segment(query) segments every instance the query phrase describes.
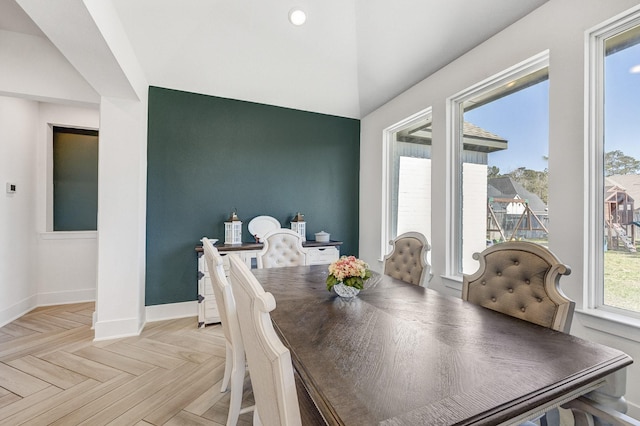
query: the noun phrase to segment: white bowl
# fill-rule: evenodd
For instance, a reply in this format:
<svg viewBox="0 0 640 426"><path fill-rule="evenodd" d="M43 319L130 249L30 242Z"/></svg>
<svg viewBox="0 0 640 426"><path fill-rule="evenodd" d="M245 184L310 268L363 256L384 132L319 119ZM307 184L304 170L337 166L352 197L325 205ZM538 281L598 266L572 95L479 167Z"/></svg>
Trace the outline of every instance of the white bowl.
<svg viewBox="0 0 640 426"><path fill-rule="evenodd" d="M317 242L329 242L330 240L330 234L326 232L322 231L321 232L315 233L315 238Z"/></svg>

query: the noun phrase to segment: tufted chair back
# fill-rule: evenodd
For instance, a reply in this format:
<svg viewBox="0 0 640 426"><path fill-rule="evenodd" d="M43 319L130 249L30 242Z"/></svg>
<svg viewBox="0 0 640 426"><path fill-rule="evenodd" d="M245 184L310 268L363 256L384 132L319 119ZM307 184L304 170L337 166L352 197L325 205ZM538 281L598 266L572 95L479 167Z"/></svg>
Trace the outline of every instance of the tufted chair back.
<svg viewBox="0 0 640 426"><path fill-rule="evenodd" d="M505 314L556 330L568 333L570 329L575 303L566 297L559 287L560 275L570 275L570 268L559 261L555 255L543 246L528 242L506 242L489 247L481 253L476 253L472 256L480 263L478 271L471 275L464 275L463 282L462 299Z"/></svg>
<svg viewBox="0 0 640 426"><path fill-rule="evenodd" d="M306 265L307 254L307 250L303 248L301 235L289 229L283 228L271 231L264 235L263 239L264 245L262 251L257 254L257 268L263 268L283 267L292 266L301 266Z"/></svg>
<svg viewBox="0 0 640 426"><path fill-rule="evenodd" d="M427 260L427 254L431 247L423 234L416 232L407 232L399 236L394 240L389 243L393 246L392 251L384 259L384 274L411 284L423 286L430 280L430 266Z"/></svg>

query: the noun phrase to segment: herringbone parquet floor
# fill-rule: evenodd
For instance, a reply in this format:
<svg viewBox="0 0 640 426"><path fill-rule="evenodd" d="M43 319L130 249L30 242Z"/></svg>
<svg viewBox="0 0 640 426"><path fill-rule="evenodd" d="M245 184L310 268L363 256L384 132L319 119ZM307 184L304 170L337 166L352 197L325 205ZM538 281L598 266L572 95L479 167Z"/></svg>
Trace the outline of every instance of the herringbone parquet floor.
<svg viewBox="0 0 640 426"><path fill-rule="evenodd" d="M93 332L90 328L94 303L82 303L38 308L0 329L0 425L225 425L230 393L221 393L220 388L224 370L224 338L219 324L198 329L196 317L147 324L140 336L93 343ZM254 404L247 377L243 406ZM252 421L252 412L241 415L239 424L249 425Z"/></svg>

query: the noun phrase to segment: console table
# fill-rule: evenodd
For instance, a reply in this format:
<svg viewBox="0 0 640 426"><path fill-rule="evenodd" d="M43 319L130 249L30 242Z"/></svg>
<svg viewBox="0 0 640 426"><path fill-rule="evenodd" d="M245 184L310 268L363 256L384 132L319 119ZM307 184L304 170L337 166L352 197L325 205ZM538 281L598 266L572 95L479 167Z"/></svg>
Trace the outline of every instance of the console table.
<svg viewBox="0 0 640 426"><path fill-rule="evenodd" d="M199 245L195 247L198 257L198 326L203 327L208 324L219 323L220 319L211 283L208 269L204 257L203 247ZM342 244L341 241L318 242L314 240L308 240L303 243L303 247L308 250L307 259L307 265L328 264L339 258L340 254L339 249ZM244 243L232 245L230 244L216 243L215 246L224 259L224 256L230 253L239 255L244 262L251 268L256 268L256 257L263 247L263 243ZM225 261L225 271L228 272L228 265Z"/></svg>

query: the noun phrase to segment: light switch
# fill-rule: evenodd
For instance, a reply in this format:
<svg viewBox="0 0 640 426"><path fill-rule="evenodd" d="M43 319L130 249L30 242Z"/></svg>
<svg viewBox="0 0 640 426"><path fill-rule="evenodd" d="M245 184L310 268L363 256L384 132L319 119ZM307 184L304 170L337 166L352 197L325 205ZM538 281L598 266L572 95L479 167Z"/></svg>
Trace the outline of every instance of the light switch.
<svg viewBox="0 0 640 426"><path fill-rule="evenodd" d="M6 192L9 193L15 193L16 191L16 184L7 182L6 185Z"/></svg>

